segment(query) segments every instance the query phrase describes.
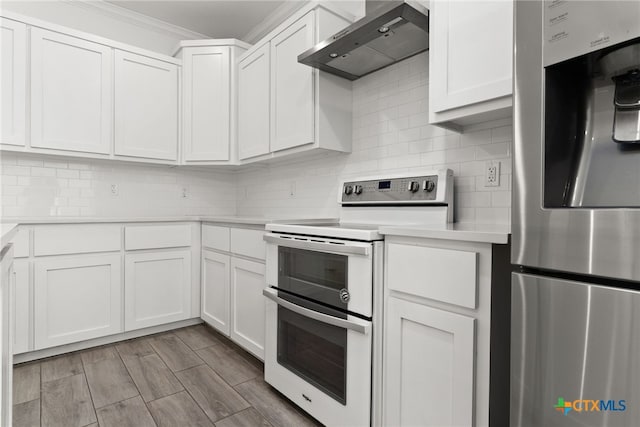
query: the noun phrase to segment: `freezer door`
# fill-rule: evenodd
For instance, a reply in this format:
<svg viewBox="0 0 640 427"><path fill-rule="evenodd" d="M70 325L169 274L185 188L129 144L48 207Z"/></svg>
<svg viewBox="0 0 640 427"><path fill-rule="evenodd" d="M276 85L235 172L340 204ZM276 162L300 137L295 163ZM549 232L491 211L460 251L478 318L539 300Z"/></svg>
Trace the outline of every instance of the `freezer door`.
<svg viewBox="0 0 640 427"><path fill-rule="evenodd" d="M638 426L640 422L640 292L526 274L512 273L511 372L511 388L510 417L512 426L581 426Z"/></svg>

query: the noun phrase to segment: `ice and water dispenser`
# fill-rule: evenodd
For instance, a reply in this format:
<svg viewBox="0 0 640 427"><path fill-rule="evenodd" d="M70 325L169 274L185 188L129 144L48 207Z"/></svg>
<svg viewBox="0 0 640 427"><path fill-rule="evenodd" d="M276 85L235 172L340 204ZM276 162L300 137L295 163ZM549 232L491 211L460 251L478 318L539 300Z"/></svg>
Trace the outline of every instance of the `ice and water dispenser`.
<svg viewBox="0 0 640 427"><path fill-rule="evenodd" d="M543 168L544 208L599 208L640 207L640 1L583 2L555 0L545 2L545 35L543 51L544 73L544 157Z"/></svg>

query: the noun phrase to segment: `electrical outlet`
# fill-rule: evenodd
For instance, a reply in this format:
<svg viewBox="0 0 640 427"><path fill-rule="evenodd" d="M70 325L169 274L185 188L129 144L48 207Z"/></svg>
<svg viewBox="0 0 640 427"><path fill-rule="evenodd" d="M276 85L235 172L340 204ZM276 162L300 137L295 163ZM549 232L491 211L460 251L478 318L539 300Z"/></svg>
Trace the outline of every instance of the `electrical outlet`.
<svg viewBox="0 0 640 427"><path fill-rule="evenodd" d="M182 190L182 198L188 198L189 194L188 189L185 187L183 187Z"/></svg>
<svg viewBox="0 0 640 427"><path fill-rule="evenodd" d="M118 184L111 184L111 195L114 196L118 196L119 191Z"/></svg>
<svg viewBox="0 0 640 427"><path fill-rule="evenodd" d="M485 182L484 187L498 187L500 184L500 162L492 161L487 161L485 164Z"/></svg>

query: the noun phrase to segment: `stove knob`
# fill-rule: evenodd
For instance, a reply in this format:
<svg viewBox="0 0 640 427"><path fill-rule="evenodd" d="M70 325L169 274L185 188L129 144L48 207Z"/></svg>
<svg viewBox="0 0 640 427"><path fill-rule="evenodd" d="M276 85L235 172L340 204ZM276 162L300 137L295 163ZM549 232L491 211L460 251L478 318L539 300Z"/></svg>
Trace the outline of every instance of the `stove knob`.
<svg viewBox="0 0 640 427"><path fill-rule="evenodd" d="M425 180L423 186L424 191L431 192L435 189L435 184L433 181L429 180Z"/></svg>
<svg viewBox="0 0 640 427"><path fill-rule="evenodd" d="M351 195L353 191L353 187L350 185L346 185L344 189L344 194L347 195Z"/></svg>
<svg viewBox="0 0 640 427"><path fill-rule="evenodd" d="M410 181L408 187L408 191L412 192L412 193L416 192L420 189L420 185L419 182L415 181Z"/></svg>
<svg viewBox="0 0 640 427"><path fill-rule="evenodd" d="M364 188L360 185L355 185L353 190L354 194L358 195L362 193L363 189Z"/></svg>

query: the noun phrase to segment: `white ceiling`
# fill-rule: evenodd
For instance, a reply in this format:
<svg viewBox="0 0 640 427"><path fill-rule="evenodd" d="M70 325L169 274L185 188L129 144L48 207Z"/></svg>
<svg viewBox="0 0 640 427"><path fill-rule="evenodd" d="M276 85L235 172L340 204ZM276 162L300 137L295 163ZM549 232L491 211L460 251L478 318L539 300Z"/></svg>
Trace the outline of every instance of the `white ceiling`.
<svg viewBox="0 0 640 427"><path fill-rule="evenodd" d="M181 1L175 0L129 0L123 1L107 0L107 2L162 21L194 31L213 38L233 38L244 39L256 26L280 7L300 7L300 1L286 0L185 0Z"/></svg>

